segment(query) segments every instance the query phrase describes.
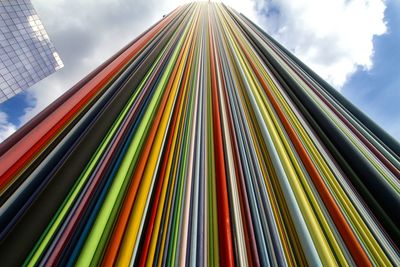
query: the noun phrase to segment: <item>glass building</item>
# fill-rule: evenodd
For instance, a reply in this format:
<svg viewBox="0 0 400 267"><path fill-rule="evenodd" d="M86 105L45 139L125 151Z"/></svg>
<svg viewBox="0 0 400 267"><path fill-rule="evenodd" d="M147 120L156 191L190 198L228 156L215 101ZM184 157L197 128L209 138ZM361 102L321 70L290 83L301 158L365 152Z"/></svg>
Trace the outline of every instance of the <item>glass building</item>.
<svg viewBox="0 0 400 267"><path fill-rule="evenodd" d="M63 63L50 40L30 0L0 0L0 103L12 97L21 91L30 87L39 81L63 67Z"/></svg>

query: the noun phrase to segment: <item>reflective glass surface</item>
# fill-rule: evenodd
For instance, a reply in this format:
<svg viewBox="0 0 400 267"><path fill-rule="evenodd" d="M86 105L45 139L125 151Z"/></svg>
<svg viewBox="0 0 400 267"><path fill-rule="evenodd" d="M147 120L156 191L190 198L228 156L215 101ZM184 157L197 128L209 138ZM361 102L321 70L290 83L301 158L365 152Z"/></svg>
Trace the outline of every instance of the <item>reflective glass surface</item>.
<svg viewBox="0 0 400 267"><path fill-rule="evenodd" d="M30 0L0 0L0 103L10 98L21 91L30 87L34 84L63 67L63 64L58 54L50 40Z"/></svg>

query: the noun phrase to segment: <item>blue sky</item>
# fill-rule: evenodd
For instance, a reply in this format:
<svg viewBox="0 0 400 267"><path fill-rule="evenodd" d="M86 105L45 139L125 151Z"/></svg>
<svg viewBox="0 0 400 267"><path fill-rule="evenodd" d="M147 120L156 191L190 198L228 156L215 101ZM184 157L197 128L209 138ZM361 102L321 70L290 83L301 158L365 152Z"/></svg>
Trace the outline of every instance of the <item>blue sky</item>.
<svg viewBox="0 0 400 267"><path fill-rule="evenodd" d="M20 126L20 117L24 114L24 110L29 104L27 100L28 96L27 92L25 91L24 91L12 98L7 101L0 104L0 110L8 115L8 121L15 125Z"/></svg>
<svg viewBox="0 0 400 267"><path fill-rule="evenodd" d="M346 97L383 128L398 140L400 139L400 1L388 1L385 13L385 19L387 23L387 33L373 38L375 52L373 58L373 68L369 70L360 69L352 75L343 88L342 93Z"/></svg>
<svg viewBox="0 0 400 267"><path fill-rule="evenodd" d="M359 108L398 140L400 139L400 20L400 1L364 0L357 1L337 0L327 1L305 0L292 1L286 0L229 0L224 2L248 16L285 45L337 88ZM64 68L22 93L0 105L0 140L19 127L45 107L108 57L184 0L171 0L160 3L155 0L132 1L128 0L59 0L50 2L46 0L32 0L35 7L50 37L64 62ZM160 6L156 11L153 7L156 3ZM386 33L380 34L385 31L384 22L386 23ZM91 11L96 7L96 12Z"/></svg>

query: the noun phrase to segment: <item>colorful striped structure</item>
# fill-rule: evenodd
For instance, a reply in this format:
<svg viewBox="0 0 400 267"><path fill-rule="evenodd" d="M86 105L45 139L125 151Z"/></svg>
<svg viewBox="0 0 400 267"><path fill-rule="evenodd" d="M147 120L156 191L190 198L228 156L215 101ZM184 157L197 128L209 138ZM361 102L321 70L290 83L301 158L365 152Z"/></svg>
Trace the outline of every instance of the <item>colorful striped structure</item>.
<svg viewBox="0 0 400 267"><path fill-rule="evenodd" d="M145 32L72 88L3 143L0 148L0 253L1 265L64 265L173 266L177 265L204 266L292 266L296 265L329 266L400 266L400 220L400 147L398 143L283 47L245 17L223 4L197 3L179 7Z"/></svg>

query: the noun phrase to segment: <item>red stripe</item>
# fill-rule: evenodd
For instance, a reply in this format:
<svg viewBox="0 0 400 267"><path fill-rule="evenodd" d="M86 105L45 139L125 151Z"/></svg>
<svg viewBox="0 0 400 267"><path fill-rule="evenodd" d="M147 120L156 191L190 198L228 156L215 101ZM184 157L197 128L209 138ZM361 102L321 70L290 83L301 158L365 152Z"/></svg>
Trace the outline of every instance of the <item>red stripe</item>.
<svg viewBox="0 0 400 267"><path fill-rule="evenodd" d="M232 240L232 234L230 218L229 204L227 187L224 155L219 106L217 80L216 75L215 64L218 62L215 60L214 49L214 44L211 23L209 20L209 36L210 56L211 78L212 102L213 128L214 146L216 173L217 198L218 214L218 226L219 242L220 262L221 266L234 266L234 260Z"/></svg>
<svg viewBox="0 0 400 267"><path fill-rule="evenodd" d="M168 17L152 29L110 64L72 96L33 129L30 133L26 135L11 148L0 157L0 190L6 186L18 172L22 170L43 147L47 145L54 136L59 133L62 128L96 95L137 53L158 33L161 28L172 20L172 16Z"/></svg>
<svg viewBox="0 0 400 267"><path fill-rule="evenodd" d="M372 265L368 257L362 248L359 242L329 191L323 180L308 154L301 141L287 119L276 100L272 95L271 91L256 67L254 63L250 58L247 51L243 49L243 45L239 42L240 45L263 88L275 110L296 150L299 155L317 190L320 196L328 210L336 226L351 254L355 262L359 266L372 266Z"/></svg>

